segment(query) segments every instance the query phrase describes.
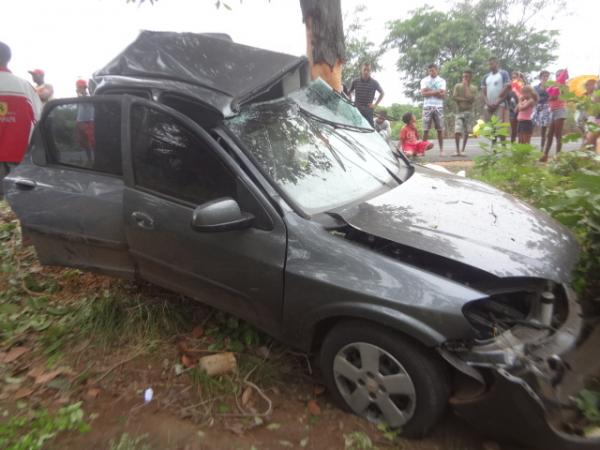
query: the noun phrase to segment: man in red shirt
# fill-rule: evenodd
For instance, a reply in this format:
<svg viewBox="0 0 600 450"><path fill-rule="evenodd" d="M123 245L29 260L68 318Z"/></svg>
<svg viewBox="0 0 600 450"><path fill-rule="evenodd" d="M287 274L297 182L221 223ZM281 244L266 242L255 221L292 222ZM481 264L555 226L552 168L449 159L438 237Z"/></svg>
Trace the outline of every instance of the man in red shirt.
<svg viewBox="0 0 600 450"><path fill-rule="evenodd" d="M41 101L32 86L26 81L12 74L7 67L11 57L10 47L0 41L0 196L3 192L1 181L10 171L15 166L22 160L28 145L32 127L38 119L42 108Z"/></svg>

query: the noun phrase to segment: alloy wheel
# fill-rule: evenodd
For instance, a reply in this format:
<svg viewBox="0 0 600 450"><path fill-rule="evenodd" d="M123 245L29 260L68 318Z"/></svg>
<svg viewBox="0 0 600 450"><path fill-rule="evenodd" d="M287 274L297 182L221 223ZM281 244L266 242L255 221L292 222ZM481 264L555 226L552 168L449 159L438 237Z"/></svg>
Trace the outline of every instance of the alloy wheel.
<svg viewBox="0 0 600 450"><path fill-rule="evenodd" d="M416 404L416 396L415 387L409 374L398 360L391 354L378 346L363 342L356 342L344 346L336 355L333 362L333 369L336 385L343 398L354 413L374 423L385 423L393 428L401 427L411 419L414 413Z"/></svg>

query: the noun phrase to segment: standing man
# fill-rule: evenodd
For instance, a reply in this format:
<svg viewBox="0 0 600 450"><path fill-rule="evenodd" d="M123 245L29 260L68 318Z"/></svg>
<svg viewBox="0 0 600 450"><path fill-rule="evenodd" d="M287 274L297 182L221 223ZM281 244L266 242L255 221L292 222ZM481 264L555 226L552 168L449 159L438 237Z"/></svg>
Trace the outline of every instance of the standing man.
<svg viewBox="0 0 600 450"><path fill-rule="evenodd" d="M53 86L44 82L45 72L41 69L35 69L30 71L29 71L36 86L35 89L43 105L53 98Z"/></svg>
<svg viewBox="0 0 600 450"><path fill-rule="evenodd" d="M367 120L371 126L374 126L374 121L373 117L375 108L380 102L384 96L384 92L378 82L370 77L371 69L369 63L363 63L361 71L361 77L354 80L351 85L349 92L350 95L354 94L354 104L361 113ZM375 92L379 93L377 100L373 103Z"/></svg>
<svg viewBox="0 0 600 450"><path fill-rule="evenodd" d="M95 112L94 105L90 103L77 103L76 128L77 143L85 150L89 164L93 163L94 159L94 153L96 144L95 137ZM76 93L78 97L86 97L89 95L87 82L82 79L76 80Z"/></svg>
<svg viewBox="0 0 600 450"><path fill-rule="evenodd" d="M446 90L446 81L438 75L438 67L434 64L428 65L428 76L422 79L420 83L421 93L424 97L423 110L423 140L427 142L432 121L437 132L440 155L443 155L443 133L444 123L443 106Z"/></svg>
<svg viewBox="0 0 600 450"><path fill-rule="evenodd" d="M468 69L463 71L462 78L462 82L455 85L453 91L453 98L456 103L458 112L455 116L455 132L456 154L453 156L464 156L466 145L470 131L473 126L473 113L472 111L477 91L475 87L471 85L472 77L472 71ZM461 135L463 137L462 152L460 148Z"/></svg>
<svg viewBox="0 0 600 450"><path fill-rule="evenodd" d="M511 88L511 84L510 77L507 71L499 68L499 64L496 57L490 57L489 62L490 72L484 76L481 82L482 96L485 103L485 120L489 121L491 117L495 115L501 122L508 122L508 109L507 100L508 94Z"/></svg>
<svg viewBox="0 0 600 450"><path fill-rule="evenodd" d="M39 117L42 105L32 86L26 81L13 75L6 67L11 58L11 49L4 43L0 41L0 196L3 192L2 180L10 171L14 167L22 160L28 145L32 127Z"/></svg>

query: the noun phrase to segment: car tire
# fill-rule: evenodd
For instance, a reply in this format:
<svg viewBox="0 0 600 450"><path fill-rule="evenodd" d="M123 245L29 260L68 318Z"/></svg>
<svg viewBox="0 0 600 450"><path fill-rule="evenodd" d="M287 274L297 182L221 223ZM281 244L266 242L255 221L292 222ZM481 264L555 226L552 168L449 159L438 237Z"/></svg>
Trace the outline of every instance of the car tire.
<svg viewBox="0 0 600 450"><path fill-rule="evenodd" d="M435 352L401 334L370 322L353 320L339 323L327 334L322 344L320 354L320 365L326 385L333 400L343 409L354 413L374 423L384 423L394 429L401 429L402 435L409 437L420 437L426 434L442 416L447 406L450 393L449 374L446 366Z"/></svg>

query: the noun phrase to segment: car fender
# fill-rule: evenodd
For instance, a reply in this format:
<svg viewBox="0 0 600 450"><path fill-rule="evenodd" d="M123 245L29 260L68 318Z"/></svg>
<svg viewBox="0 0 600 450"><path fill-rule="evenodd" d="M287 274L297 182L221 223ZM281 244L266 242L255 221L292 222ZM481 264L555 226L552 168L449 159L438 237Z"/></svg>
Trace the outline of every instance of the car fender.
<svg viewBox="0 0 600 450"><path fill-rule="evenodd" d="M318 309L308 316L300 328L303 332L300 341L304 349L313 349L319 346L321 340L333 325L341 320L354 319L369 321L406 335L415 339L427 347L435 347L446 341L446 337L426 324L399 311L389 308L366 303L343 302Z"/></svg>

